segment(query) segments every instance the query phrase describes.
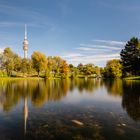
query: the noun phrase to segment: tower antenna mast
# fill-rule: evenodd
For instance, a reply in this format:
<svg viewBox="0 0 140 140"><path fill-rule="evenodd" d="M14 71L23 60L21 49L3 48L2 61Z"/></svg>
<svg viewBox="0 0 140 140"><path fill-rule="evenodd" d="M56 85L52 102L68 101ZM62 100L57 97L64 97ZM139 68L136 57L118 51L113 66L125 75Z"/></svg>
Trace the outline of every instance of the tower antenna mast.
<svg viewBox="0 0 140 140"><path fill-rule="evenodd" d="M25 39L27 39L27 25L25 23Z"/></svg>

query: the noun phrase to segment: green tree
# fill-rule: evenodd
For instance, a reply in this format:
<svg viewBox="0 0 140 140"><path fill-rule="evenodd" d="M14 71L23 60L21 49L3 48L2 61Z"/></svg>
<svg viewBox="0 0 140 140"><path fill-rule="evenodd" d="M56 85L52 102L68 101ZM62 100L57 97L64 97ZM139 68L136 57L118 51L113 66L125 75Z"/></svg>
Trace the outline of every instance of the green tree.
<svg viewBox="0 0 140 140"><path fill-rule="evenodd" d="M33 70L33 64L31 59L27 59L27 73L30 74Z"/></svg>
<svg viewBox="0 0 140 140"><path fill-rule="evenodd" d="M13 59L14 63L14 71L19 72L21 69L21 65L22 61L21 57L17 56L19 55L14 55Z"/></svg>
<svg viewBox="0 0 140 140"><path fill-rule="evenodd" d="M72 78L76 77L79 73L79 72L78 68L71 64L69 64L69 72L71 76L71 78Z"/></svg>
<svg viewBox="0 0 140 140"><path fill-rule="evenodd" d="M21 65L21 70L23 73L23 74L27 73L27 70L28 60L24 58L22 60L22 65L21 63L22 67Z"/></svg>
<svg viewBox="0 0 140 140"><path fill-rule="evenodd" d="M16 54L9 48L5 48L4 51L4 53L3 53L5 57L5 59L4 66L7 72L7 75L10 76L11 76L12 72L14 69L14 57Z"/></svg>
<svg viewBox="0 0 140 140"><path fill-rule="evenodd" d="M4 64L6 60L6 58L2 52L0 55L0 70L4 70L5 68Z"/></svg>
<svg viewBox="0 0 140 140"><path fill-rule="evenodd" d="M83 71L85 75L90 75L95 73L95 69L93 64L86 64L85 66L84 64Z"/></svg>
<svg viewBox="0 0 140 140"><path fill-rule="evenodd" d="M5 62L6 72L7 70L7 75L10 76L12 75L12 71L14 70L14 63L13 58L7 58L9 59Z"/></svg>
<svg viewBox="0 0 140 140"><path fill-rule="evenodd" d="M33 64L33 68L37 71L38 75L39 78L40 71L45 71L46 69L47 63L47 59L45 55L46 54L44 54L40 52L34 52L31 57L32 59Z"/></svg>
<svg viewBox="0 0 140 140"><path fill-rule="evenodd" d="M49 77L50 77L53 70L54 61L52 56L48 56L47 59L47 65L46 76Z"/></svg>
<svg viewBox="0 0 140 140"><path fill-rule="evenodd" d="M125 48L121 51L120 56L121 54L121 59L123 64L124 72L129 72L135 75L139 75L140 73L140 42L138 38L134 37L130 39L125 46Z"/></svg>
<svg viewBox="0 0 140 140"><path fill-rule="evenodd" d="M96 66L95 67L95 74L100 75L102 70L100 67Z"/></svg>
<svg viewBox="0 0 140 140"><path fill-rule="evenodd" d="M108 77L114 78L118 78L122 77L122 66L121 61L117 59L113 59L113 60L108 61L105 69L105 76Z"/></svg>
<svg viewBox="0 0 140 140"><path fill-rule="evenodd" d="M48 76L52 76L56 77L54 76L59 75L59 77L61 73L63 75L64 73L64 76L67 72L66 71L68 70L66 70L68 66L67 65L66 61L61 58L62 57L57 56L51 57L53 56L49 56L47 59L47 76L50 77Z"/></svg>
<svg viewBox="0 0 140 140"><path fill-rule="evenodd" d="M11 58L16 54L8 47L4 49L4 53L3 53L6 57Z"/></svg>
<svg viewBox="0 0 140 140"><path fill-rule="evenodd" d="M78 71L78 74L84 74L84 66L81 62L80 65L79 63L77 67Z"/></svg>
<svg viewBox="0 0 140 140"><path fill-rule="evenodd" d="M58 74L59 76L60 72L60 68L62 67L63 63L63 59L61 57L57 56L56 56L52 59L54 59L54 64L53 62L54 66L53 64L53 70L54 74Z"/></svg>

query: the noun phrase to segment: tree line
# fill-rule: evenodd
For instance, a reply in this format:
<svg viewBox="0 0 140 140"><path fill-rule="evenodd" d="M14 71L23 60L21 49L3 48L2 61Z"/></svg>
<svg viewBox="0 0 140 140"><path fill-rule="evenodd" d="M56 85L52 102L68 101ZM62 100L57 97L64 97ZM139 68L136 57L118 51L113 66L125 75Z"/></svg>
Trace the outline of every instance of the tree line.
<svg viewBox="0 0 140 140"><path fill-rule="evenodd" d="M30 59L28 58L29 59L22 58L14 52L9 48L5 48L3 53L1 54L0 55L0 75L3 76L7 76L12 77L10 76L26 77L35 76L49 77L59 77L57 78L64 77L62 78L69 77L78 77L91 76L100 75L100 68L92 64L85 64L87 65L79 64L76 68L74 65L70 64L67 63L67 61L58 56L50 56L46 57L46 55L42 53L37 51L33 52Z"/></svg>
<svg viewBox="0 0 140 140"><path fill-rule="evenodd" d="M3 53L0 54L0 76L22 76L28 77L26 76L30 76L57 77L86 77L100 77L100 76L108 78L118 78L125 77L136 76L140 75L140 40L136 37L134 37L129 40L121 51L120 54L120 59L117 59L109 60L104 68L99 67L94 65L95 64L86 64L84 65L81 63L77 66L70 64L65 60L58 56L50 56L46 57L46 55L42 53L37 51L33 52L30 59L21 58L21 57L14 52L9 48L5 48Z"/></svg>
<svg viewBox="0 0 140 140"><path fill-rule="evenodd" d="M120 59L117 60L117 59L112 60L108 61L105 68L104 67L104 71L103 73L104 77L117 78L124 77L139 76L140 74L140 40L136 37L134 37L129 40L121 51L120 54Z"/></svg>

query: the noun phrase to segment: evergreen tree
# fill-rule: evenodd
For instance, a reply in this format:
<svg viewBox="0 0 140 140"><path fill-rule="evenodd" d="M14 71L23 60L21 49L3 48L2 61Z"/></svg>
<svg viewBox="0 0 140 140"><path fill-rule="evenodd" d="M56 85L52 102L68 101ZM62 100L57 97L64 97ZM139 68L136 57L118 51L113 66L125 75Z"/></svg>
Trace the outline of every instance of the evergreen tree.
<svg viewBox="0 0 140 140"><path fill-rule="evenodd" d="M120 56L121 54L121 59L123 64L123 68L124 72L129 72L135 75L136 75L140 74L140 42L138 38L134 37L130 39L125 46L125 48L121 51Z"/></svg>

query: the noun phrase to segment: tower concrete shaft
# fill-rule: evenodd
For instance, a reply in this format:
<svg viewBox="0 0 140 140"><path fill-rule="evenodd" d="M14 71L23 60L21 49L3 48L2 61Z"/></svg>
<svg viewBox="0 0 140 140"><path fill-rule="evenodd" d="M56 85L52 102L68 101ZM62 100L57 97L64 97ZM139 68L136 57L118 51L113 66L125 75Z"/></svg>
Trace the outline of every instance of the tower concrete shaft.
<svg viewBox="0 0 140 140"><path fill-rule="evenodd" d="M24 58L28 59L26 58L28 58L27 50L24 49Z"/></svg>
<svg viewBox="0 0 140 140"><path fill-rule="evenodd" d="M25 24L25 34L23 44L24 58L27 59L28 55L27 56L28 52L28 45L29 45L27 37L27 28Z"/></svg>

